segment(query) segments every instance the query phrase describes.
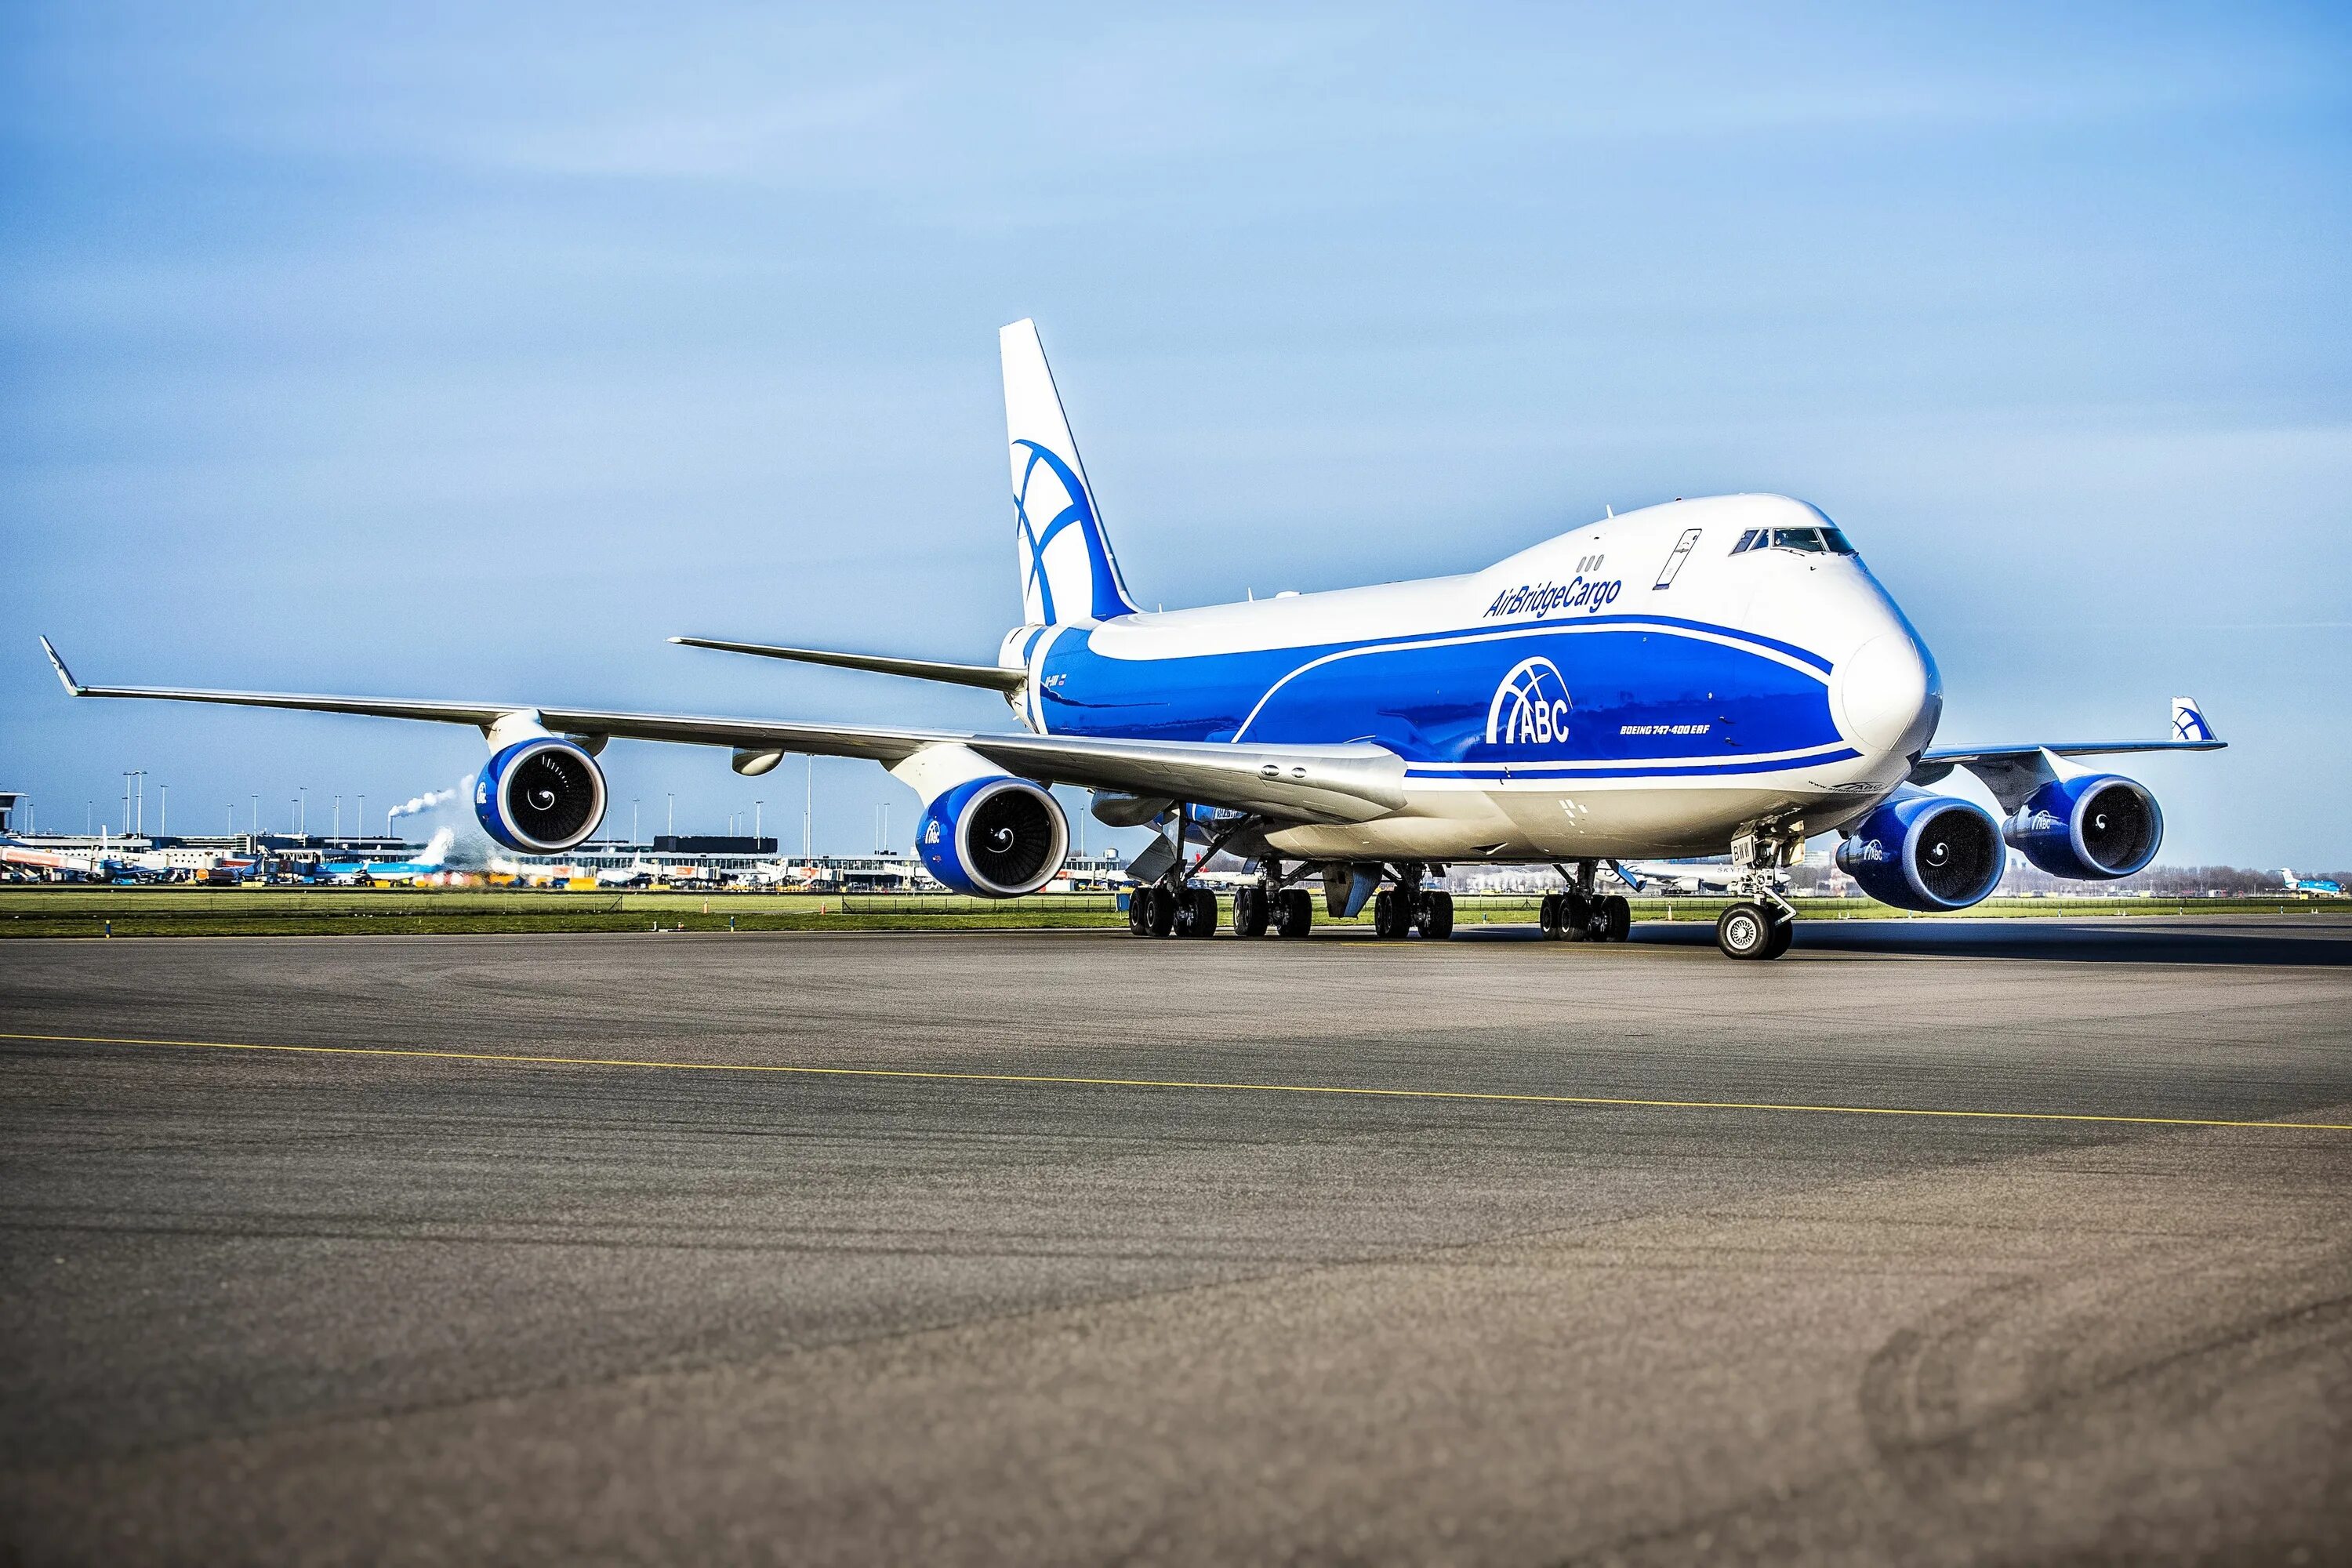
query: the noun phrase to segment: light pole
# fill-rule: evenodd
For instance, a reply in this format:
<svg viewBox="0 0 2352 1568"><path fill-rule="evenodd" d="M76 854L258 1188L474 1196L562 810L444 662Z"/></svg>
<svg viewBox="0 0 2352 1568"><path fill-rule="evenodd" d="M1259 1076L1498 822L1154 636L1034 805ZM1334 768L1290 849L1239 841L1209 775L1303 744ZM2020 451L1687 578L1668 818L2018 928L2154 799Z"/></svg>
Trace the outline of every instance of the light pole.
<svg viewBox="0 0 2352 1568"><path fill-rule="evenodd" d="M755 799L754 824L753 837L755 843L761 837L762 831L762 818L763 800Z"/></svg>
<svg viewBox="0 0 2352 1568"><path fill-rule="evenodd" d="M159 837L168 837L168 784L159 784Z"/></svg>
<svg viewBox="0 0 2352 1568"><path fill-rule="evenodd" d="M670 792L667 795L667 835L675 837L675 794Z"/></svg>
<svg viewBox="0 0 2352 1568"><path fill-rule="evenodd" d="M633 796L632 805L632 828L631 842L633 847L640 842L639 830L639 800Z"/></svg>
<svg viewBox="0 0 2352 1568"><path fill-rule="evenodd" d="M366 817L365 809L365 797L363 792L357 796L357 831L360 836L364 837Z"/></svg>
<svg viewBox="0 0 2352 1568"><path fill-rule="evenodd" d="M812 838L813 794L813 756L805 759L803 859L807 862L813 858Z"/></svg>
<svg viewBox="0 0 2352 1568"><path fill-rule="evenodd" d="M307 786L298 786L298 795L295 802L296 816L296 832L298 836L307 837Z"/></svg>
<svg viewBox="0 0 2352 1568"><path fill-rule="evenodd" d="M332 816L332 837L337 839L341 838L340 819L341 795L333 795Z"/></svg>
<svg viewBox="0 0 2352 1568"><path fill-rule="evenodd" d="M250 808L249 834L257 837L261 831L261 820L258 810L258 795L255 794L249 796Z"/></svg>

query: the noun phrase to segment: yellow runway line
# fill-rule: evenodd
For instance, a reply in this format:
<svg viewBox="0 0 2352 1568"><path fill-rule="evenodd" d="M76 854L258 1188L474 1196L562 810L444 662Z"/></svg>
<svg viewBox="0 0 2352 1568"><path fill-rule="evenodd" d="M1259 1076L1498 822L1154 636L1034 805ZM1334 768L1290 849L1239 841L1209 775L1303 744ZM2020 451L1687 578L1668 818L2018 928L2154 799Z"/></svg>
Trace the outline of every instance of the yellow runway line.
<svg viewBox="0 0 2352 1568"><path fill-rule="evenodd" d="M1097 1087L1431 1100L1693 1110L1729 1110L1887 1117L2352 1132L2352 1124L2146 1115L1639 1098L1545 1093L1056 1075L617 1058L400 1047L346 1047L1 1032L0 1039L325 1056L457 1061L502 1065L575 1067L1056 1087Z"/></svg>

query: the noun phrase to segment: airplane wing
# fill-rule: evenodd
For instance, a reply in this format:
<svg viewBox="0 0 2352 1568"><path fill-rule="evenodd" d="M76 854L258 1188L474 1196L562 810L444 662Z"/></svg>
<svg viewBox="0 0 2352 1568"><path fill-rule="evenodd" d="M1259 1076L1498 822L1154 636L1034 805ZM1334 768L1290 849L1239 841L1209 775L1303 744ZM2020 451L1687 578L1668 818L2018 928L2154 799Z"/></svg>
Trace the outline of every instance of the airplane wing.
<svg viewBox="0 0 2352 1568"><path fill-rule="evenodd" d="M485 731L509 713L530 714L548 730L593 742L614 738L729 747L746 753L779 752L864 758L892 766L929 744L961 744L1024 778L1238 809L1295 822L1354 823L1382 816L1404 805L1403 763L1393 752L1373 744L1276 746L1186 742L1150 742L1027 734L997 734L759 719L620 712L515 702L449 701L156 687L102 687L79 682L47 637L41 643L68 693L76 697L156 700L318 711L470 725Z"/></svg>
<svg viewBox="0 0 2352 1568"><path fill-rule="evenodd" d="M909 678L1013 692L1025 684L1026 673L1024 669L795 647L689 637L673 637L667 640L676 645L806 663L905 676Z"/></svg>
<svg viewBox="0 0 2352 1568"><path fill-rule="evenodd" d="M1965 748L1932 749L1924 752L1907 778L1910 784L1925 786L1942 781L1956 766L1968 769L1984 782L2007 810L2014 810L2043 783L2058 775L2057 759L2100 755L2168 752L2202 752L2223 749L2227 743L2214 736L2193 699L2175 698L2172 703L2172 738L2158 740L2040 742Z"/></svg>

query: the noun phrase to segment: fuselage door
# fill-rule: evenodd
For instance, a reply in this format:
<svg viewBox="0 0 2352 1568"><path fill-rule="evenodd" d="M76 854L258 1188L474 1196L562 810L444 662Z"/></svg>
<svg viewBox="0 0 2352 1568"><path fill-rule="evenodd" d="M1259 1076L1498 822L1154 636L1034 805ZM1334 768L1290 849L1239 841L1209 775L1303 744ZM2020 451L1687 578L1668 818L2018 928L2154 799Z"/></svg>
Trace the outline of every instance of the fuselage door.
<svg viewBox="0 0 2352 1568"><path fill-rule="evenodd" d="M1665 562L1654 586L1654 591L1668 589L1700 538L1702 530L1690 528L1682 533L1675 546Z"/></svg>

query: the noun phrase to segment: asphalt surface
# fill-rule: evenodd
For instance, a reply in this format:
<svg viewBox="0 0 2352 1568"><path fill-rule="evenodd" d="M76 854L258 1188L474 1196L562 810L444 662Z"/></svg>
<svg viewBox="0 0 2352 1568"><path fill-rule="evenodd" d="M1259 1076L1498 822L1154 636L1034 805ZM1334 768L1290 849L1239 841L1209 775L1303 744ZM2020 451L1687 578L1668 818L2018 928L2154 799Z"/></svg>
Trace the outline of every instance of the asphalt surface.
<svg viewBox="0 0 2352 1568"><path fill-rule="evenodd" d="M1813 925L1779 964L1723 962L1695 929L1646 928L1625 948L1500 940L1143 942L1121 934L371 938L9 942L0 953L0 1563L573 1562L2341 1562L2352 1558L2352 921L2277 920Z"/></svg>

